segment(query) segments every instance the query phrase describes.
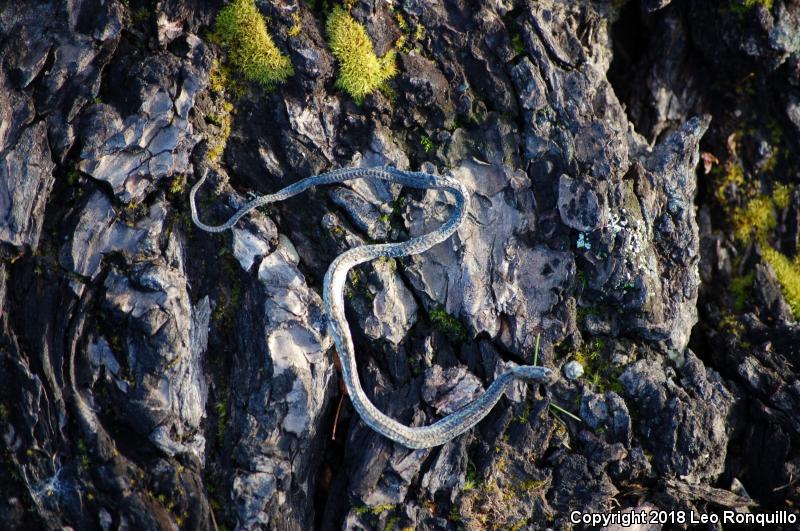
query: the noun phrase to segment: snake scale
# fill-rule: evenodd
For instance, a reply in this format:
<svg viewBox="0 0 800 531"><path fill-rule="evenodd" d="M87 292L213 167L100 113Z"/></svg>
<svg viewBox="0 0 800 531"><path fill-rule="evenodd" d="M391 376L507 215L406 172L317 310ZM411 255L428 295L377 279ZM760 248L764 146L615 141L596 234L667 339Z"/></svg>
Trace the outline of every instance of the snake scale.
<svg viewBox="0 0 800 531"><path fill-rule="evenodd" d="M344 288L348 271L357 265L382 257L394 258L418 254L447 239L458 229L465 217L469 206L469 196L464 186L454 178L419 172L402 171L392 167L344 168L303 179L273 194L257 197L248 202L223 224L211 227L199 221L194 197L208 174L203 175L190 191L190 205L193 222L202 230L215 233L231 228L247 213L263 205L287 199L315 186L338 183L355 179L377 179L419 189L437 189L449 192L455 196L454 213L439 229L404 242L364 245L353 248L337 256L330 265L324 278L323 289L323 302L328 321L328 329L333 339L340 357L342 375L353 406L366 424L379 433L409 448L418 449L441 445L470 429L487 415L515 380L548 382L554 373L551 369L538 366L517 366L501 374L479 398L428 426L414 427L407 426L382 413L368 398L361 385L357 368L353 340L345 317L344 300Z"/></svg>

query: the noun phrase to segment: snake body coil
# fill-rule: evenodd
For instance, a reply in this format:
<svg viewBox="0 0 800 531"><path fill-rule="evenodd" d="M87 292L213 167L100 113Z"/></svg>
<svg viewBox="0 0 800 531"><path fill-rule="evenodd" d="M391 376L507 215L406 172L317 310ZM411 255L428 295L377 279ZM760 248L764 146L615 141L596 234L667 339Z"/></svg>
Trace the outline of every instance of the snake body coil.
<svg viewBox="0 0 800 531"><path fill-rule="evenodd" d="M412 427L404 425L381 412L369 399L362 388L358 374L353 342L345 316L344 303L344 288L348 271L355 266L380 257L399 257L418 254L447 239L457 230L466 215L469 204L468 193L462 184L455 179L418 172L401 171L391 167L378 168L346 168L306 178L283 189L276 193L255 198L240 209L226 222L218 226L208 226L198 219L194 197L206 178L205 174L193 187L190 193L190 205L193 222L203 231L218 232L231 228L245 215L257 207L286 199L318 185L338 183L359 178L379 179L419 189L439 189L452 193L455 197L454 214L439 229L405 242L358 246L341 254L330 265L324 278L323 298L328 320L328 328L340 356L342 375L354 407L366 424L379 433L409 448L426 448L443 444L468 430L486 416L515 379L546 383L552 376L551 369L535 366L517 366L499 376L480 397L453 413L428 426Z"/></svg>

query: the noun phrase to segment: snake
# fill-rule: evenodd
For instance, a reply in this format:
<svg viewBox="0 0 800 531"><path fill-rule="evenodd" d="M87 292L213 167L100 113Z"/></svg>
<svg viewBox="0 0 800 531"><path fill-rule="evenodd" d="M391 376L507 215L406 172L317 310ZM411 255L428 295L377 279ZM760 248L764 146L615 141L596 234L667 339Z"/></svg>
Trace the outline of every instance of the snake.
<svg viewBox="0 0 800 531"><path fill-rule="evenodd" d="M207 169L190 191L191 216L195 225L204 231L216 233L232 228L240 219L258 207L287 199L313 187L360 179L380 180L418 189L432 189L448 192L455 197L452 215L438 229L403 242L360 245L343 252L332 261L325 275L323 285L323 304L327 319L328 334L332 337L340 359L342 377L354 408L364 422L378 433L410 449L425 449L445 444L473 427L488 414L516 380L537 383L546 383L553 377L553 370L547 367L532 365L516 365L500 374L478 398L429 425L423 426L407 426L380 411L367 396L360 382L353 341L345 315L344 290L348 272L355 266L380 258L398 258L421 253L446 240L457 230L466 217L469 207L469 195L464 185L453 177L436 175L424 172L399 170L391 166L382 167L342 168L302 179L272 194L256 196L241 207L224 224L213 226L200 222L196 206L196 194L208 175Z"/></svg>

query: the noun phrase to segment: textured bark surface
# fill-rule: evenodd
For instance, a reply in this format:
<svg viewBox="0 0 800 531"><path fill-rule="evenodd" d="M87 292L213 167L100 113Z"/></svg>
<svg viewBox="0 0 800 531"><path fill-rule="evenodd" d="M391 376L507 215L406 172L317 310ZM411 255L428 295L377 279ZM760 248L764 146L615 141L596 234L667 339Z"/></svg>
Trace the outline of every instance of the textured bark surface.
<svg viewBox="0 0 800 531"><path fill-rule="evenodd" d="M761 241L737 241L728 211L745 190L787 190L768 241L793 261L799 245L800 4L791 0L751 1L359 0L347 3L381 55L400 42L397 76L359 105L334 87L338 67L325 42L324 22L335 1L257 0L274 40L292 61L296 74L270 91L225 71L226 57L210 34L223 1L151 0L0 1L0 436L0 521L10 529L570 529L569 513L631 507L718 512L725 509L764 511L798 506L800 454L800 328ZM511 364L533 363L537 335L542 338L538 361L563 373L554 386L518 387L476 428L439 448L411 451L372 432L354 413L340 385L320 293L324 272L336 254L367 241L399 241L431 231L449 216L447 195L368 181L320 189L252 214L227 233L208 234L192 226L187 189L207 170L212 178L197 197L204 220L222 220L247 200L247 192L268 193L316 173L340 167L386 165L452 174L472 193L469 217L451 239L418 256L368 263L352 272L346 299L364 387L382 411L408 424L427 424L470 401ZM725 167L742 171L731 187L723 175Z"/></svg>

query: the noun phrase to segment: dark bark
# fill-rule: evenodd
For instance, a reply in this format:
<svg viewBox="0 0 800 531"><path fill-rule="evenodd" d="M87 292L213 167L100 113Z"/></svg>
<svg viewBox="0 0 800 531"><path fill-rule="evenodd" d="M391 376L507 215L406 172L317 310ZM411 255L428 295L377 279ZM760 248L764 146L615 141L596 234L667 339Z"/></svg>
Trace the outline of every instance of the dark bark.
<svg viewBox="0 0 800 531"><path fill-rule="evenodd" d="M798 266L800 93L800 3L788 0L573 2L546 0L350 2L352 15L364 25L380 55L404 38L394 79L359 105L334 85L338 67L326 44L324 21L333 2L256 1L278 46L290 57L296 74L270 92L232 72L220 82L227 56L210 34L222 1L0 1L0 431L4 440L0 476L0 520L6 528L143 529L570 529L569 511L607 511L622 507L709 511L747 507L753 512L797 507L800 439L800 333L785 275L770 259L770 248ZM473 194L469 218L452 239L419 256L364 265L352 274L346 302L365 389L381 410L406 423L428 424L474 397L511 363L532 363L537 336L541 336L540 363L580 377L537 388L519 387L473 430L437 449L412 451L386 440L361 422L341 390L319 288L333 257L362 242L403 240L429 231L447 218L447 196L364 181L312 192L254 213L227 234L208 234L192 226L187 189L207 170L211 181L198 196L203 219L222 220L247 200L246 192L268 193L312 174L344 166L384 165L451 173ZM757 239L737 239L736 220L751 199L776 195L774 223Z"/></svg>

